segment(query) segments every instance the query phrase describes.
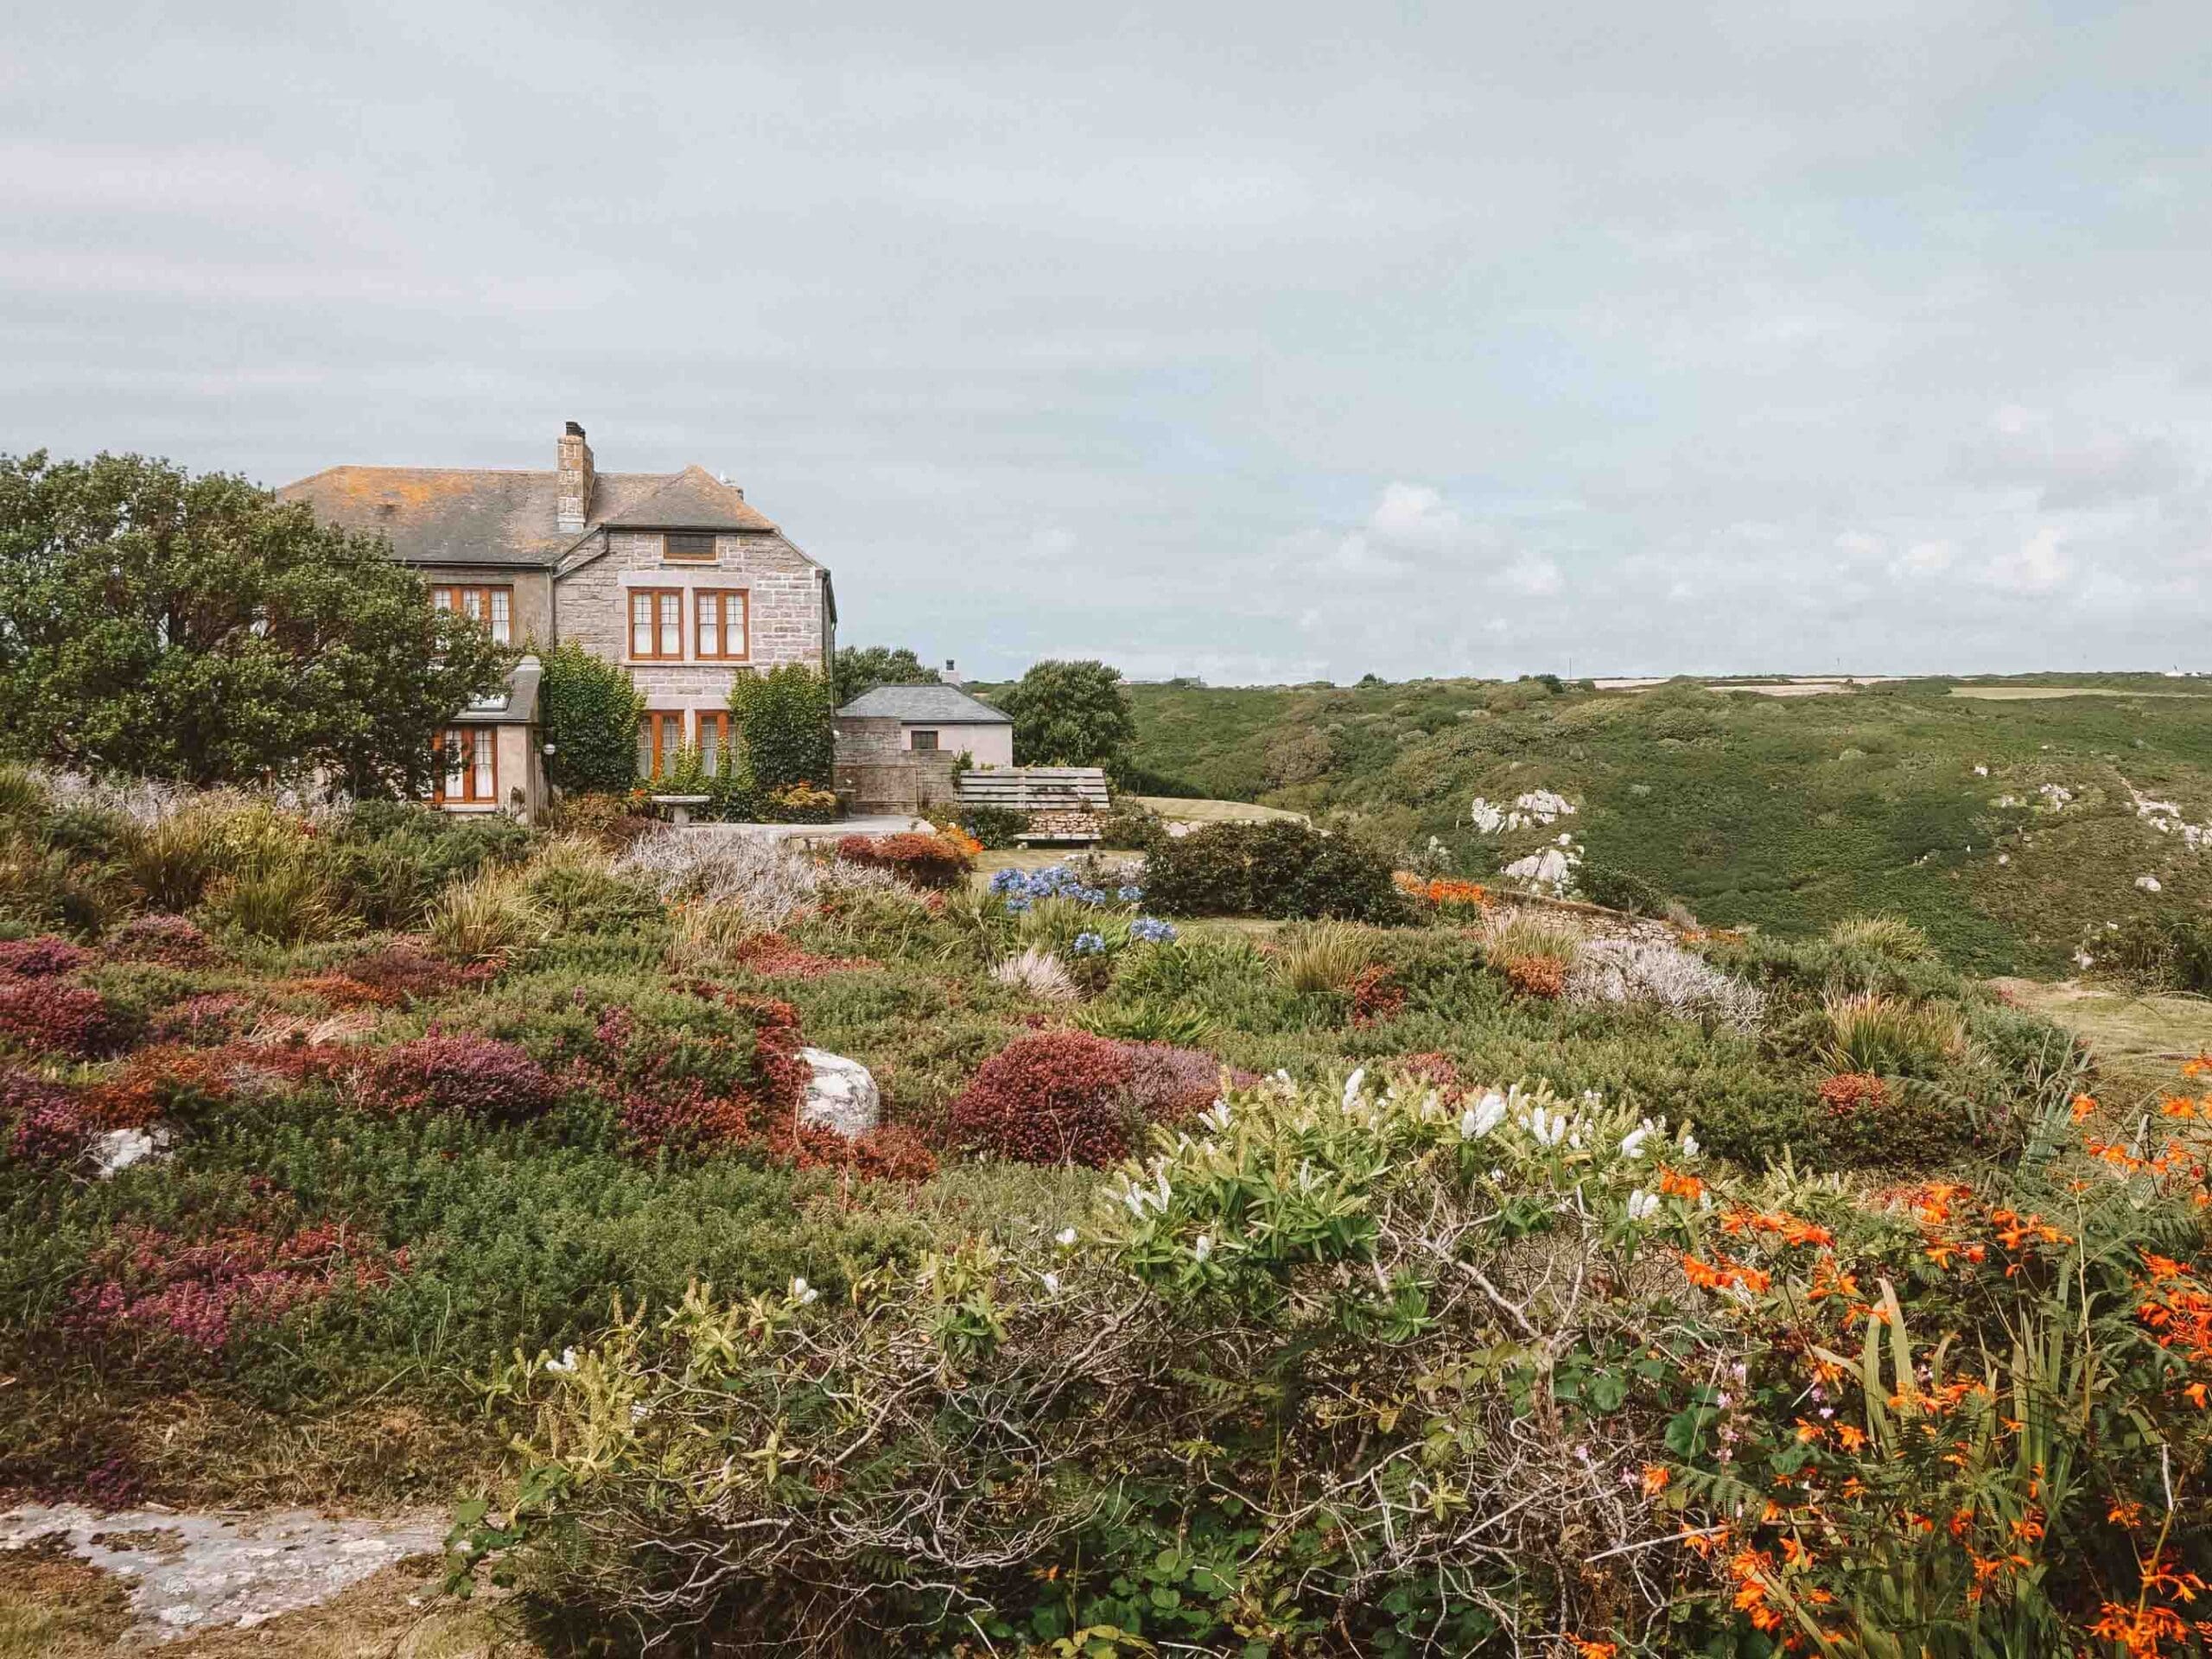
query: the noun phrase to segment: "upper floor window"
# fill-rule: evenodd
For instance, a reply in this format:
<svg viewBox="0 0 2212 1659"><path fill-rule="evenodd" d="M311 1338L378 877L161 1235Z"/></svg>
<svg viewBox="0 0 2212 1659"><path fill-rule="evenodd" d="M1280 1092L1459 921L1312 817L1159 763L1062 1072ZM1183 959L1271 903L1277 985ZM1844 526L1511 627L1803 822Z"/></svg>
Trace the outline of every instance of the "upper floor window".
<svg viewBox="0 0 2212 1659"><path fill-rule="evenodd" d="M679 588L635 588L630 594L631 658L639 660L681 660L683 657L683 590Z"/></svg>
<svg viewBox="0 0 2212 1659"><path fill-rule="evenodd" d="M665 560L681 562L713 562L716 556L716 537L713 532L669 531L664 533L664 556Z"/></svg>
<svg viewBox="0 0 2212 1659"><path fill-rule="evenodd" d="M940 747L940 734L936 729L911 729L909 747L913 751L935 753Z"/></svg>
<svg viewBox="0 0 2212 1659"><path fill-rule="evenodd" d="M504 586L435 585L431 590L432 603L439 608L456 611L488 629L495 641L504 645L512 643L512 588Z"/></svg>
<svg viewBox="0 0 2212 1659"><path fill-rule="evenodd" d="M696 592L696 655L702 660L738 661L748 658L748 596L746 591L700 589Z"/></svg>

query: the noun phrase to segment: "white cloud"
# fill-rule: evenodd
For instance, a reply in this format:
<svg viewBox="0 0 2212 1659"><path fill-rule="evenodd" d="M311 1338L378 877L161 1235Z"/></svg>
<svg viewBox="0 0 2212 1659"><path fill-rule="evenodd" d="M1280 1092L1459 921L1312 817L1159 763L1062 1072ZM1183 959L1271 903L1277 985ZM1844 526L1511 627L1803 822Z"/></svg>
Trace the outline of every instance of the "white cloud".
<svg viewBox="0 0 2212 1659"><path fill-rule="evenodd" d="M1556 562L1547 556L1524 553L1516 557L1504 574L1506 583L1522 593L1533 596L1549 596L1558 594L1563 587L1563 578Z"/></svg>
<svg viewBox="0 0 2212 1659"><path fill-rule="evenodd" d="M2045 526L2014 552L1992 560L1987 571L1988 581L2000 588L2024 594L2045 594L2063 583L2070 573L2070 565L2061 551L2062 532L2055 527Z"/></svg>
<svg viewBox="0 0 2212 1659"><path fill-rule="evenodd" d="M1958 549L1951 541L1939 539L1916 542L1889 565L1891 574L1901 576L1924 577L1940 574L1950 569L1956 560Z"/></svg>

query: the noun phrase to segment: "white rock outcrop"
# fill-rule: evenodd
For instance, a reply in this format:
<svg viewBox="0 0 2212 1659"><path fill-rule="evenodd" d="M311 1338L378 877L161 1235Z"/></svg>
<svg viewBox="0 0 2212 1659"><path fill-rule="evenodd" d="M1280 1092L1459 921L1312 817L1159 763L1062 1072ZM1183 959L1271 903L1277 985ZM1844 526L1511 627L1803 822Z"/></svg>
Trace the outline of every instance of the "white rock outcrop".
<svg viewBox="0 0 2212 1659"><path fill-rule="evenodd" d="M167 1156L170 1142L169 1132L162 1128L150 1129L123 1128L105 1132L92 1140L91 1151L99 1179L109 1179L125 1168Z"/></svg>
<svg viewBox="0 0 2212 1659"><path fill-rule="evenodd" d="M856 1060L808 1046L800 1052L813 1072L798 1113L801 1125L826 1127L850 1139L876 1128L881 1121L880 1090L868 1068Z"/></svg>

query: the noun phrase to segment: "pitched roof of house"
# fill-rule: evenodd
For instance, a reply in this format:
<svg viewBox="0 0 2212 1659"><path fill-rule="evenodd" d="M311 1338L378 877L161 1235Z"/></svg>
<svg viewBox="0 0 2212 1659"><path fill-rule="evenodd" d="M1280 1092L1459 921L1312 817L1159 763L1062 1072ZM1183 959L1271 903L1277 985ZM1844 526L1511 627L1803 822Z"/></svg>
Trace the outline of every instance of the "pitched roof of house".
<svg viewBox="0 0 2212 1659"><path fill-rule="evenodd" d="M556 528L558 474L552 471L340 466L280 487L278 499L308 504L318 521L386 537L397 557L408 563L550 567L578 542L581 532ZM774 524L744 502L741 493L694 466L675 474L597 473L588 518L594 528L602 524L643 528L774 531Z"/></svg>
<svg viewBox="0 0 2212 1659"><path fill-rule="evenodd" d="M667 480L657 492L619 509L595 513L597 520L614 528L774 531L777 525L744 500L741 490L724 483L695 464Z"/></svg>
<svg viewBox="0 0 2212 1659"><path fill-rule="evenodd" d="M1011 716L952 686L938 683L877 686L836 711L842 716L868 717L895 717L904 721L945 724L1011 724Z"/></svg>

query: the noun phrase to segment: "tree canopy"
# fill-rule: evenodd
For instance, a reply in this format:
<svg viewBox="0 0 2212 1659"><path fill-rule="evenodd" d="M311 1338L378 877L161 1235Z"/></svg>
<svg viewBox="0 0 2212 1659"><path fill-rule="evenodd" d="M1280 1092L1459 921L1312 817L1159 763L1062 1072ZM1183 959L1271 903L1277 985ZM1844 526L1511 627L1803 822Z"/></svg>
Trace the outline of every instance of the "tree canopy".
<svg viewBox="0 0 2212 1659"><path fill-rule="evenodd" d="M1015 759L1018 765L1117 766L1135 733L1134 713L1116 669L1098 661L1047 661L1034 664L1017 683L996 699L1013 721Z"/></svg>
<svg viewBox="0 0 2212 1659"><path fill-rule="evenodd" d="M941 678L938 671L923 664L913 649L878 646L841 648L836 652L834 699L839 708L880 685L937 683Z"/></svg>
<svg viewBox="0 0 2212 1659"><path fill-rule="evenodd" d="M433 607L420 575L392 561L380 539L316 524L306 506L283 504L240 476L199 474L135 454L57 462L42 451L0 458L0 754L71 768L209 784L323 772L359 795L420 791L432 781L435 734L469 700L497 691L512 656L476 624Z"/></svg>

